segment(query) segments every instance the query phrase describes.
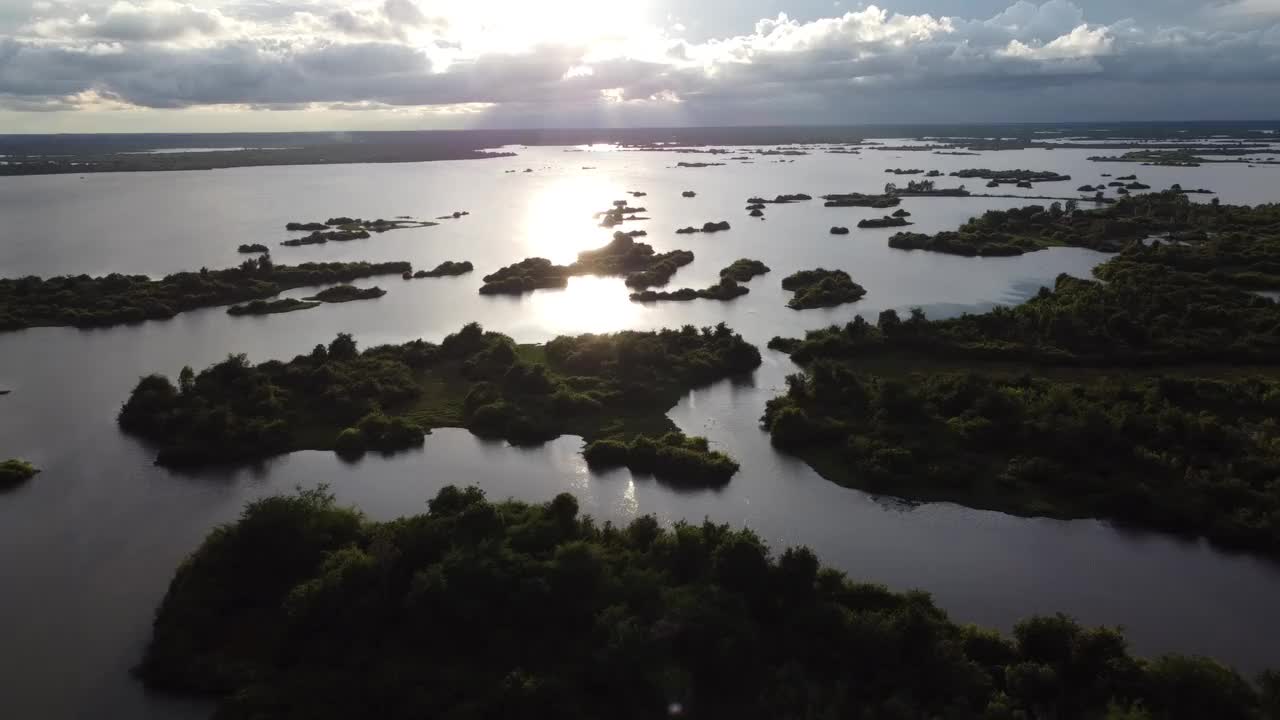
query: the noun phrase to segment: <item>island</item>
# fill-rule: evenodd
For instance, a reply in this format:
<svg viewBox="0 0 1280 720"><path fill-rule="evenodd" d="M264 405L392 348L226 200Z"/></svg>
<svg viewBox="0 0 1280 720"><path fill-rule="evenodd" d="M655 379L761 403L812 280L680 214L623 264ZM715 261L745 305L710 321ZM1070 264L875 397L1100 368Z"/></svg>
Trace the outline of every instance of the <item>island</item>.
<svg viewBox="0 0 1280 720"><path fill-rule="evenodd" d="M840 226L832 226L829 230L829 234L834 235L848 235L850 231L848 227Z"/></svg>
<svg viewBox="0 0 1280 720"><path fill-rule="evenodd" d="M1013 625L1010 635L951 620L926 592L897 592L851 579L802 547L773 551L756 531L708 521L665 525L649 514L620 525L598 522L580 511L579 500L566 492L540 504L489 500L479 488L445 485L419 513L379 522L341 504L323 487L254 499L232 522L218 526L176 571L157 611L137 673L150 690L212 698L217 718L266 718L287 711L298 718L360 717L376 705L395 718L651 718L676 714L710 718L794 718L800 697L807 717L998 718L1261 718L1262 692L1232 669L1205 658L1175 655L1138 659L1119 628L1085 628L1063 614L1027 618ZM616 462L621 449L595 450ZM1275 687L1272 672L1258 686Z"/></svg>
<svg viewBox="0 0 1280 720"><path fill-rule="evenodd" d="M1085 279L1062 275L1023 304L945 320L930 320L917 308L906 318L889 309L873 324L860 318L795 339L776 338L769 347L786 352L807 371L788 383L787 394L770 402L763 421L778 446L801 457L834 482L915 500L945 501L1025 515L1105 519L1143 528L1205 537L1222 546L1280 557L1280 502L1271 471L1280 467L1280 436L1266 398L1280 397L1280 338L1280 303L1256 295L1253 288L1280 289L1280 205L1234 206L1194 203L1175 193L1156 193L1127 199L1071 224L1079 234L1066 244L1086 246L1098 226L1126 218L1138 224L1125 233L1137 237ZM1158 231L1172 240L1149 240Z"/></svg>
<svg viewBox="0 0 1280 720"><path fill-rule="evenodd" d="M629 220L633 221L647 219L635 215L646 211L645 207L630 207L624 199L613 203L613 207L609 210L595 213L594 217L601 220L600 227L613 227Z"/></svg>
<svg viewBox="0 0 1280 720"><path fill-rule="evenodd" d="M860 285L854 282L847 273L841 270L820 269L800 271L788 276L782 280L782 288L796 293L786 306L795 310L829 307L855 302L865 296L867 291Z"/></svg>
<svg viewBox="0 0 1280 720"><path fill-rule="evenodd" d="M726 163L706 162L686 162L682 161L677 163L676 167L681 168L701 168L717 166L724 166Z"/></svg>
<svg viewBox="0 0 1280 720"><path fill-rule="evenodd" d="M475 266L469 261L444 261L431 270L421 270L411 273L406 273L403 275L404 279L413 279L432 278L462 275L473 271Z"/></svg>
<svg viewBox="0 0 1280 720"><path fill-rule="evenodd" d="M670 484L697 487L726 485L739 469L739 464L723 453L710 450L708 441L702 437L688 437L679 432L671 432L656 438L639 434L631 440L603 439L592 442L583 449L583 456L588 466L594 470L603 470L625 466L634 473L651 475Z"/></svg>
<svg viewBox="0 0 1280 720"><path fill-rule="evenodd" d="M0 489L7 489L15 487L31 479L41 471L31 463L21 459L8 459L0 463Z"/></svg>
<svg viewBox="0 0 1280 720"><path fill-rule="evenodd" d="M316 301L308 302L291 298L273 300L254 300L244 304L234 305L227 309L228 314L234 316L264 315L290 312L315 308L323 303Z"/></svg>
<svg viewBox="0 0 1280 720"><path fill-rule="evenodd" d="M687 198L692 198L696 197L697 193L691 190L687 190L682 192L682 197Z"/></svg>
<svg viewBox="0 0 1280 720"><path fill-rule="evenodd" d="M748 205L783 204L787 204L812 200L812 196L804 193L797 193L793 194L781 194L770 200L759 197L752 197L747 200Z"/></svg>
<svg viewBox="0 0 1280 720"><path fill-rule="evenodd" d="M881 218L866 218L861 220L857 223L857 227L864 229L873 228L883 228L907 226L913 224L902 216L890 216L886 215Z"/></svg>
<svg viewBox="0 0 1280 720"><path fill-rule="evenodd" d="M163 375L152 374L139 381L117 417L120 428L159 447L157 463L167 466L196 466L250 461L302 449L338 449L351 454L363 437L369 450L393 450L432 427L466 427L478 435L533 445L568 433L596 439L675 430L665 413L692 388L754 370L761 362L759 351L725 326L556 338L544 345L522 345L472 323L436 344L418 340L396 346L378 346L362 352L347 333L287 362L269 361L254 366L237 354L199 373L184 367L176 385Z"/></svg>
<svg viewBox="0 0 1280 720"><path fill-rule="evenodd" d="M726 221L712 222L708 221L700 228L689 226L675 230L677 234L712 233L723 231L730 230L730 224Z"/></svg>
<svg viewBox="0 0 1280 720"><path fill-rule="evenodd" d="M1069 181L1072 176L1060 174L1052 171L1037 171L1020 169L1012 170L994 170L982 168L980 169L967 169L951 172L950 176L966 179L970 178L985 179L998 184L1013 184L1021 182L1031 183Z"/></svg>
<svg viewBox="0 0 1280 720"><path fill-rule="evenodd" d="M321 290L314 295L303 299L310 301L330 303L342 303L354 301L380 298L387 292L379 287L361 288L347 284L343 284Z"/></svg>
<svg viewBox="0 0 1280 720"><path fill-rule="evenodd" d="M631 293L630 300L634 302L680 301L689 301L697 299L708 299L725 301L733 299L749 293L749 289L738 284L733 278L723 276L718 283L710 287L702 289L683 288L672 292L647 290Z"/></svg>
<svg viewBox="0 0 1280 720"><path fill-rule="evenodd" d="M718 272L721 278L729 278L739 282L747 282L756 276L768 273L772 270L761 261L744 258L740 258Z"/></svg>
<svg viewBox="0 0 1280 720"><path fill-rule="evenodd" d="M955 231L944 231L930 236L916 233L899 233L889 239L890 247L907 250L922 250L967 256L1013 256L1057 246L1072 246L1107 252L1118 252L1131 243L1162 234L1222 222L1224 231L1247 232L1250 215L1256 212L1210 205L1208 210L1189 208L1189 203L1181 192L1172 190L1122 198L1113 204L1094 210L1080 211L1073 200L1063 204L1056 202L1048 206L1034 205L1002 211L993 210L971 219ZM1178 218L1187 212L1193 217L1189 223Z"/></svg>
<svg viewBox="0 0 1280 720"><path fill-rule="evenodd" d="M305 236L291 239L281 242L281 246L296 247L309 245L324 244L331 241L338 242L344 242L372 237L370 232L362 228L348 230L344 229L325 231L315 231Z"/></svg>
<svg viewBox="0 0 1280 720"><path fill-rule="evenodd" d="M542 288L562 288L567 286L568 277L580 275L623 275L627 286L639 290L666 284L677 270L693 261L694 253L684 250L676 250L665 253L656 253L651 245L634 241L635 234L616 231L609 245L579 253L577 262L567 266L555 265L545 258L530 258L503 268L483 278L485 284L480 289L481 294L519 294Z"/></svg>
<svg viewBox="0 0 1280 720"><path fill-rule="evenodd" d="M822 196L825 201L824 206L829 208L840 207L859 207L886 208L898 206L901 201L895 194L889 193L881 195L869 195L861 193L848 193L844 194L831 194Z"/></svg>
<svg viewBox="0 0 1280 720"><path fill-rule="evenodd" d="M262 253L268 253L269 249L266 245L254 243L256 244L241 244L238 248L238 252L243 254Z"/></svg>
<svg viewBox="0 0 1280 720"><path fill-rule="evenodd" d="M180 313L204 307L227 305L268 298L288 289L344 282L380 275L399 274L412 269L409 262L305 263L291 266L273 264L268 255L255 259L247 259L237 268L174 273L156 281L146 276L114 274L95 278L87 275L38 278L0 279L0 331L47 326L98 327L170 318Z"/></svg>

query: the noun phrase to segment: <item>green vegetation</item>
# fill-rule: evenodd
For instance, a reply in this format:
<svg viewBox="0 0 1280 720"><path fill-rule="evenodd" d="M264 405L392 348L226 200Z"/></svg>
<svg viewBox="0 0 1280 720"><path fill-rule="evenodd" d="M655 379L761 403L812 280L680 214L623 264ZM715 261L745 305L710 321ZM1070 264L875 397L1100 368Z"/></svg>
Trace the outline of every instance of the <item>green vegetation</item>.
<svg viewBox="0 0 1280 720"><path fill-rule="evenodd" d="M597 440L587 445L583 452L584 458L590 467L600 469L624 466L637 473L651 474L661 481L688 486L723 486L739 469L739 464L723 453L710 450L707 439L700 437L688 437L678 432L671 432L656 438L640 435L629 441L618 439Z"/></svg>
<svg viewBox="0 0 1280 720"><path fill-rule="evenodd" d="M416 279L441 277L462 275L473 271L475 266L469 261L444 261L430 271L420 270L412 274L411 277Z"/></svg>
<svg viewBox="0 0 1280 720"><path fill-rule="evenodd" d="M720 281L716 284L704 289L683 288L672 292L647 290L630 294L630 300L637 302L673 301L689 301L697 299L708 299L725 301L733 299L749 293L749 289L737 283L732 277L722 277Z"/></svg>
<svg viewBox="0 0 1280 720"><path fill-rule="evenodd" d="M820 269L799 271L783 279L782 288L796 293L788 303L788 307L799 310L813 308L830 307L859 300L866 295L866 289L853 281L847 273L841 270Z"/></svg>
<svg viewBox="0 0 1280 720"><path fill-rule="evenodd" d="M227 311L231 316L260 315L274 314L311 309L319 306L322 302L308 302L290 298L273 300L254 300L244 304L230 306Z"/></svg>
<svg viewBox="0 0 1280 720"><path fill-rule="evenodd" d="M620 527L581 516L576 498L562 493L547 504L489 503L479 489L446 486L429 503L429 512L378 523L337 505L324 488L255 500L236 521L216 528L177 571L158 611L138 675L153 689L215 696L218 719L297 718L336 720L377 714L378 718L650 718L677 715L705 718L1160 718L1164 720L1262 720L1273 702L1274 674L1263 676L1264 696L1235 672L1209 659L1172 655L1146 660L1132 656L1119 629L1082 627L1063 615L1034 617L1016 624L1011 636L953 622L922 592L894 593L881 586L855 583L802 547L775 555L755 533L706 522L664 528L650 515Z"/></svg>
<svg viewBox="0 0 1280 720"><path fill-rule="evenodd" d="M739 282L746 282L758 275L764 275L772 270L760 260L741 258L719 271L720 278L729 278Z"/></svg>
<svg viewBox="0 0 1280 720"><path fill-rule="evenodd" d="M29 480L40 472L32 463L19 459L8 459L0 463L0 488L13 487Z"/></svg>
<svg viewBox="0 0 1280 720"><path fill-rule="evenodd" d="M1280 550L1280 426L1274 421L1280 389L1275 368L1280 359L1280 305L1245 288L1280 287L1280 206L1238 207L1191 203L1175 192L1137 197L1062 223L1089 232L1141 237L1157 232L1174 241L1134 242L1094 271L1098 281L1064 276L1022 305L932 322L917 308L907 319L885 310L875 325L858 318L844 326L811 332L802 340L776 338L769 347L789 353L807 372L790 380L788 394L771 402L763 420L779 446L798 453L828 478L872 490L926 500L945 500L1027 514L1106 518L1145 527L1206 536L1221 544L1273 554ZM1046 213L1025 209L997 215L1011 224Z"/></svg>
<svg viewBox="0 0 1280 720"><path fill-rule="evenodd" d="M294 266L276 265L266 256L248 259L237 268L176 273L155 281L147 277L115 274L95 278L87 275L38 278L0 279L0 331L43 326L97 327L167 318L198 308L239 303L271 297L285 290L306 286L330 284L385 274L399 274L412 269L408 262L306 263Z"/></svg>
<svg viewBox="0 0 1280 720"><path fill-rule="evenodd" d="M966 179L971 178L985 179L1000 184L1004 183L1011 184L1023 182L1029 183L1067 181L1072 178L1068 175L1062 175L1052 171L1014 170L966 169L961 171L951 172L950 176Z"/></svg>
<svg viewBox="0 0 1280 720"><path fill-rule="evenodd" d="M260 244L241 244L238 248L238 252L243 254L260 253L268 253L269 249L266 245Z"/></svg>
<svg viewBox="0 0 1280 720"><path fill-rule="evenodd" d="M251 366L243 355L235 355L199 373L184 367L176 386L162 374L142 378L117 417L122 429L159 445L158 463L173 466L245 461L300 449L379 449L400 446L410 434L406 428L465 427L480 435L533 444L571 433L594 439L622 433L665 432L673 427L664 414L691 388L754 369L760 364L759 351L724 326L555 338L544 346L518 346L507 336L486 332L474 323L436 344L417 341L358 352L352 336L341 333L333 342L287 362L271 361Z"/></svg>
<svg viewBox="0 0 1280 720"><path fill-rule="evenodd" d="M857 223L857 227L864 229L873 228L899 227L914 224L900 216L890 216L886 215L878 219L873 218L863 219Z"/></svg>
<svg viewBox="0 0 1280 720"><path fill-rule="evenodd" d="M281 245L292 247L320 244L324 244L331 241L338 242L343 242L372 237L370 233L362 228L357 228L350 230L316 231L306 236L290 239L282 242Z"/></svg>
<svg viewBox="0 0 1280 720"><path fill-rule="evenodd" d="M846 194L832 194L822 196L825 201L824 207L859 207L886 208L898 206L901 201L897 196L892 194L876 195L870 195L859 193L850 193Z"/></svg>
<svg viewBox="0 0 1280 720"><path fill-rule="evenodd" d="M564 288L569 277L579 275L624 275L627 286L638 290L666 284L679 268L692 262L695 254L684 249L657 254L649 244L635 241L636 233L615 232L610 243L597 249L580 252L576 262L567 266L555 265L545 258L529 258L515 264L504 267L484 278L484 283L479 292L483 294L519 294L541 288Z"/></svg>
<svg viewBox="0 0 1280 720"><path fill-rule="evenodd" d="M1280 550L1280 490L1273 481L1280 472L1280 426L1272 419L1280 408L1280 382L1269 380L1212 380L1132 376L1091 378L1078 382L1020 377L992 377L965 370L871 376L841 364L819 359L804 376L791 376L787 395L770 401L763 419L776 445L812 459L838 482L913 499L958 501L970 506L1057 517L1099 517L1150 528L1204 535L1223 544L1275 553Z"/></svg>
<svg viewBox="0 0 1280 720"><path fill-rule="evenodd" d="M752 197L747 200L748 205L783 204L813 200L812 196L804 193L797 193L795 194L782 194L775 196L774 200L769 200L759 197Z"/></svg>
<svg viewBox="0 0 1280 720"><path fill-rule="evenodd" d="M344 284L324 289L305 299L311 301L331 303L341 303L359 300L380 298L387 292L379 287L363 288Z"/></svg>
<svg viewBox="0 0 1280 720"><path fill-rule="evenodd" d="M730 230L730 224L726 221L712 222L708 220L701 228L697 228L690 226L675 230L677 234L712 233Z"/></svg>

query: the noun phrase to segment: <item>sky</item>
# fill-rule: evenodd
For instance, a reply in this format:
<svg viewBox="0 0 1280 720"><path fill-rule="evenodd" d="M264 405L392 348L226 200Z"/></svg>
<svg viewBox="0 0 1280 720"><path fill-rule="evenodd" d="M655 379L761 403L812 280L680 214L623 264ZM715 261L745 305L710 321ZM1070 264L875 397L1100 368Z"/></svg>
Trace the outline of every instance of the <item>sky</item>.
<svg viewBox="0 0 1280 720"><path fill-rule="evenodd" d="M886 0L878 4L844 0L60 0L0 0L0 132L194 132L531 127L841 124L913 122L1010 122L1280 119L1280 0Z"/></svg>

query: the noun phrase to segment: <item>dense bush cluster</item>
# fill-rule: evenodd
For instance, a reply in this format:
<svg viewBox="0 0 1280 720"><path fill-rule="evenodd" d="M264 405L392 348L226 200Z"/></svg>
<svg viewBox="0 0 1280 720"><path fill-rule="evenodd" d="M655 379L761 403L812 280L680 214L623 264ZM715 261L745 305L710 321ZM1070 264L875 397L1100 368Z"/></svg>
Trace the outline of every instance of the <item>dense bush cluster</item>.
<svg viewBox="0 0 1280 720"><path fill-rule="evenodd" d="M962 178L979 178L1001 183L1038 182L1066 181L1072 178L1068 175L1064 175L1051 171L1037 171L1021 169L1010 170L966 169L949 173L952 176Z"/></svg>
<svg viewBox="0 0 1280 720"><path fill-rule="evenodd" d="M859 207L884 208L894 207L900 204L901 200L895 195L891 194L877 195L872 195L860 193L845 193L843 194L831 194L822 196L825 201L824 207Z"/></svg>
<svg viewBox="0 0 1280 720"><path fill-rule="evenodd" d="M630 300L637 302L674 301L689 301L697 299L708 299L725 301L733 299L749 293L749 289L741 285L730 277L722 277L720 281L714 285L704 289L683 288L675 291L664 291L660 292L651 290L631 293Z"/></svg>
<svg viewBox="0 0 1280 720"><path fill-rule="evenodd" d="M853 281L847 273L841 270L820 269L799 271L782 279L782 288L796 293L788 303L788 308L797 309L828 307L857 301L866 295L866 289Z"/></svg>
<svg viewBox="0 0 1280 720"><path fill-rule="evenodd" d="M368 299L375 299L384 296L387 292L379 287L363 288L345 284L326 288L305 299L311 301L315 301L331 303L340 303Z"/></svg>
<svg viewBox="0 0 1280 720"><path fill-rule="evenodd" d="M421 340L359 352L352 337L344 334L289 362L270 361L252 367L241 354L198 373L184 367L176 385L160 374L141 379L117 418L122 429L158 444L161 465L191 465L243 461L299 449L388 450L420 444L423 428L462 425L478 434L522 442L541 442L569 432L591 438L602 437L631 421L647 426L671 427L664 414L690 388L754 369L761 363L759 351L725 326L556 338L543 347L518 348L511 339L472 323L435 345Z"/></svg>
<svg viewBox="0 0 1280 720"><path fill-rule="evenodd" d="M262 315L282 313L309 309L320 306L321 302L308 302L292 298L273 300L254 300L244 304L230 306L226 312L233 316L256 315Z"/></svg>
<svg viewBox="0 0 1280 720"><path fill-rule="evenodd" d="M203 307L226 305L271 297L284 290L313 285L322 285L385 274L399 274L412 269L408 262L306 263L294 266L275 265L267 255L254 259L249 259L236 268L176 273L155 281L147 277L115 274L95 278L87 275L40 278L0 279L0 331L40 326L60 326L93 327L171 318L179 313Z"/></svg>
<svg viewBox="0 0 1280 720"><path fill-rule="evenodd" d="M871 229L906 226L913 224L902 216L891 216L887 215L880 218L865 218L858 221L857 227L864 229Z"/></svg>
<svg viewBox="0 0 1280 720"><path fill-rule="evenodd" d="M991 377L972 372L941 372L904 376L868 376L836 363L817 361L804 374L790 377L788 394L770 401L763 420L777 446L804 454L810 450L837 455L846 472L840 479L875 491L913 498L958 500L966 504L1032 514L1110 518L1142 526L1203 535L1226 544L1272 552L1280 549L1280 427L1273 419L1280 410L1280 383L1265 379L1217 380L1146 377L1100 378L1077 382Z"/></svg>
<svg viewBox="0 0 1280 720"><path fill-rule="evenodd" d="M473 271L475 266L469 261L444 261L430 271L420 270L405 278L407 279L411 278L418 279L462 275Z"/></svg>
<svg viewBox="0 0 1280 720"><path fill-rule="evenodd" d="M801 547L774 555L756 534L708 522L663 528L649 515L620 528L579 515L577 500L566 493L543 505L487 502L480 490L447 487L430 502L428 513L378 524L336 504L322 489L250 502L237 522L218 527L178 570L160 607L139 674L152 688L218 696L218 718L385 718L649 718L673 716L765 719L807 717L1002 719L1025 718L1160 718L1164 720L1260 720L1276 699L1277 677L1265 675L1261 694L1234 672L1208 659L1172 655L1144 661L1131 655L1118 629L1082 627L1063 615L1030 618L1016 625L1011 637L950 621L923 592L899 593L849 580Z"/></svg>
<svg viewBox="0 0 1280 720"><path fill-rule="evenodd" d="M590 467L599 469L626 467L636 473L651 474L662 481L681 485L700 486L718 486L726 484L739 469L739 464L723 453L710 450L707 440L701 437L688 437L678 432L670 432L656 438L639 434L631 440L609 439L596 440L584 447L584 458Z"/></svg>
<svg viewBox="0 0 1280 720"><path fill-rule="evenodd" d="M728 266L720 270L719 274L721 278L728 278L740 282L747 282L756 276L768 273L772 270L760 260L742 258L735 261Z"/></svg>
<svg viewBox="0 0 1280 720"><path fill-rule="evenodd" d="M31 463L21 459L8 459L0 463L0 488L12 487L22 483L34 477L40 471Z"/></svg>

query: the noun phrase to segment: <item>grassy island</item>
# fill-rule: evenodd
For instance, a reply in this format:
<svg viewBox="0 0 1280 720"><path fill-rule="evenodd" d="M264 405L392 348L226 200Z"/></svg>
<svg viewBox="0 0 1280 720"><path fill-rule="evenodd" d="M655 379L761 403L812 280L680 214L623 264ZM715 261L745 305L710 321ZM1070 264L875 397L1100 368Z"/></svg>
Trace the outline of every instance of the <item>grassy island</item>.
<svg viewBox="0 0 1280 720"><path fill-rule="evenodd" d="M40 472L32 463L19 459L8 459L0 463L0 488L7 488L16 486L31 479Z"/></svg>
<svg viewBox="0 0 1280 720"><path fill-rule="evenodd" d="M148 375L137 384L118 416L121 429L159 445L158 464L187 466L251 460L300 449L382 449L398 445L412 434L404 428L465 427L478 434L523 443L535 443L574 433L592 440L623 433L664 432L674 428L664 414L691 388L754 369L760 362L759 351L725 326L557 338L542 346L518 346L507 336L485 332L474 323L436 344L420 341L359 351L348 334L288 362L271 361L252 366L239 354L198 373L184 367L176 385L163 375Z"/></svg>
<svg viewBox="0 0 1280 720"><path fill-rule="evenodd" d="M764 275L772 270L760 260L742 258L735 261L728 266L720 270L719 274L721 278L729 278L739 282L746 282L758 275Z"/></svg>
<svg viewBox="0 0 1280 720"><path fill-rule="evenodd" d="M702 718L758 718L815 717L916 718L1161 718L1165 720L1260 720L1280 681L1273 672L1261 677L1261 692L1236 673L1210 659L1173 655L1146 660L1131 655L1120 629L1083 627L1063 615L1032 617L1016 624L1011 635L955 623L923 592L896 593L877 585L855 583L802 547L773 553L757 534L708 521L665 528L649 515L619 527L583 516L573 495L561 494L546 504L491 503L479 489L446 486L428 504L428 512L385 522L372 522L319 489L255 500L232 522L221 526L179 567L158 610L138 674L151 689L216 697L219 719L286 717L331 720L366 716L373 707L380 718L656 718L673 714Z"/></svg>
<svg viewBox="0 0 1280 720"><path fill-rule="evenodd" d="M556 265L543 258L529 258L515 264L504 267L483 278L485 284L480 289L481 294L519 294L541 288L564 288L570 276L585 275L626 276L626 286L639 290L665 284L679 268L692 262L695 255L690 251L676 250L665 253L656 253L650 244L635 241L636 233L615 232L610 243L600 248L579 253L577 262L567 266Z"/></svg>
<svg viewBox="0 0 1280 720"><path fill-rule="evenodd" d="M342 303L360 300L381 298L387 292L379 287L363 288L345 284L324 289L309 297L304 300L331 303Z"/></svg>
<svg viewBox="0 0 1280 720"><path fill-rule="evenodd" d="M676 301L689 301L697 299L708 299L725 301L733 299L749 293L749 289L739 284L732 278L723 276L718 283L705 289L683 288L672 292L647 290L631 293L630 300L637 302Z"/></svg>
<svg viewBox="0 0 1280 720"><path fill-rule="evenodd" d="M866 289L853 281L847 273L841 270L820 269L800 271L782 279L782 289L793 291L795 295L788 303L788 307L799 310L813 308L830 307L859 300L866 295Z"/></svg>
<svg viewBox="0 0 1280 720"><path fill-rule="evenodd" d="M227 313L233 316L262 315L283 313L310 309L320 306L321 302L309 302L291 298L285 298L274 300L254 300L244 304L234 305L228 308Z"/></svg>
<svg viewBox="0 0 1280 720"><path fill-rule="evenodd" d="M590 467L600 469L624 466L637 473L651 474L661 481L688 486L723 486L739 469L739 465L725 454L710 450L707 439L700 437L688 437L678 432L671 432L656 438L640 435L631 440L597 440L587 445L583 452L584 458Z"/></svg>
<svg viewBox="0 0 1280 720"><path fill-rule="evenodd" d="M237 268L174 273L156 281L145 276L113 274L95 278L87 275L38 278L0 279L0 331L43 326L98 327L168 318L198 308L233 304L268 298L288 289L341 282L387 274L401 274L412 269L409 262L306 263L292 266L273 264L267 255L256 259L248 259Z"/></svg>

